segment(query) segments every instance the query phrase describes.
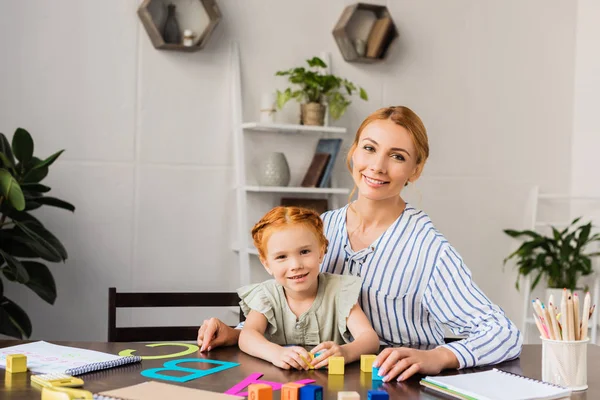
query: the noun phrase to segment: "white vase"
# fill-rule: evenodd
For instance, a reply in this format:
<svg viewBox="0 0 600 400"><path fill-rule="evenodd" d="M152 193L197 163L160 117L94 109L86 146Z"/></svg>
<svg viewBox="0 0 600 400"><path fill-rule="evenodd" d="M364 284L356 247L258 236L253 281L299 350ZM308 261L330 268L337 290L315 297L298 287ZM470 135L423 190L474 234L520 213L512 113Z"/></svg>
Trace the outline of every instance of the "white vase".
<svg viewBox="0 0 600 400"><path fill-rule="evenodd" d="M290 179L290 172L288 164L284 154L280 152L275 152L270 154L262 160L257 178L260 186L288 186Z"/></svg>

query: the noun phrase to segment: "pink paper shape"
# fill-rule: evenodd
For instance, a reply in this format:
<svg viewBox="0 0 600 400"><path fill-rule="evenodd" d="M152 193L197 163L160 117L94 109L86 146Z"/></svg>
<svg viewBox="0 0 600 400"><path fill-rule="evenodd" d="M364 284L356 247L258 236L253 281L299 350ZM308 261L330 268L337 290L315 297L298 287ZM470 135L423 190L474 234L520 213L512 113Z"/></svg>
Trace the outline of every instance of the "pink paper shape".
<svg viewBox="0 0 600 400"><path fill-rule="evenodd" d="M259 378L264 375L261 373L252 373L247 377L243 380L223 393L231 395L247 397L248 393L246 392L241 392L241 390L245 389L251 384L259 383L266 384L270 385L274 391L276 390L280 390L283 384L278 382L272 382L259 380ZM294 382L300 384L307 384L315 382L315 380L311 379L305 379Z"/></svg>

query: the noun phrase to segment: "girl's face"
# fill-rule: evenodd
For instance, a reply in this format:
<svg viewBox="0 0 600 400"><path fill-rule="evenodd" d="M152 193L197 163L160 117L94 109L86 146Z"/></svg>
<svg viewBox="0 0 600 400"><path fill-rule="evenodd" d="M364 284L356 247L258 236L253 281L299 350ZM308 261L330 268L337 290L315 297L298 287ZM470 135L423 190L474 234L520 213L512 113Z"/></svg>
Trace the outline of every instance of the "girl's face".
<svg viewBox="0 0 600 400"><path fill-rule="evenodd" d="M323 257L322 248L316 236L309 227L301 225L292 225L274 231L267 240L265 252L265 259L260 259L270 275L287 290L295 292L308 292L316 290L320 264Z"/></svg>
<svg viewBox="0 0 600 400"><path fill-rule="evenodd" d="M405 128L388 119L372 121L362 131L356 148L352 156L352 174L360 196L373 200L381 200L399 196L401 191L407 182L417 180L421 172L416 163L416 150L411 136Z"/></svg>

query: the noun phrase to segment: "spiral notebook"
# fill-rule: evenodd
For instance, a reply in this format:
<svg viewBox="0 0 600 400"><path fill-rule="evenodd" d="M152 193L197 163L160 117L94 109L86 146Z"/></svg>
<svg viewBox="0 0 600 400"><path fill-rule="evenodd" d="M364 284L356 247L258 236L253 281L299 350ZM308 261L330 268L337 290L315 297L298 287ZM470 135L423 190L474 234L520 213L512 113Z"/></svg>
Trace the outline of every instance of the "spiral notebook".
<svg viewBox="0 0 600 400"><path fill-rule="evenodd" d="M6 356L9 354L23 354L27 356L27 367L32 373L39 374L43 374L60 373L75 376L95 371L112 368L141 361L141 357L137 356L128 356L124 357L92 350L78 348L74 347L57 345L43 341L33 342L4 348L0 348L0 368L6 368Z"/></svg>
<svg viewBox="0 0 600 400"><path fill-rule="evenodd" d="M455 398L466 400L528 400L539 399L544 400L561 399L570 396L571 390L563 387L497 369L493 369L488 371L447 376L427 376L421 380L421 384L427 388Z"/></svg>

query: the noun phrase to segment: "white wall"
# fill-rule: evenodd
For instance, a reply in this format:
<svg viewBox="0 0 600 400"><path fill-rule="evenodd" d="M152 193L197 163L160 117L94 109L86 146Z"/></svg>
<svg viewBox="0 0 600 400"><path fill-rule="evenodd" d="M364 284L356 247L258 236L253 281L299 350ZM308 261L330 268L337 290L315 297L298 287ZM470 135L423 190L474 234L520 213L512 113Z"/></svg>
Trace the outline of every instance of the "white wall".
<svg viewBox="0 0 600 400"><path fill-rule="evenodd" d="M107 0L96 2L30 0L26 2L0 1L0 130L10 136L18 125L29 129L36 141L36 149L43 157L60 148L68 149L52 169L48 181L57 194L78 206L74 216L58 210L44 210L39 217L63 240L71 255L65 265L52 265L60 294L55 306L49 306L19 287L7 287L7 294L23 305L34 320L34 338L73 340L105 340L107 287L116 286L121 290L234 290L237 286L236 255L229 250L233 231L233 163L231 141L229 43L236 39L241 48L244 113L247 120L257 119L261 94L285 83L273 73L297 65L325 50L332 54L332 71L366 88L370 96L368 104L357 99L339 123L352 133L367 114L383 105L402 104L412 107L425 121L431 140L431 157L421 182L425 208L459 250L482 288L515 319L520 318L520 300L512 288L514 273L501 273L502 248L510 246L499 229L521 219L520 195L507 195L509 207L503 207L502 197L518 185L524 194L531 183L540 184L543 191L559 192L570 185L575 52L576 2L541 1L387 1L400 33L385 63L374 65L344 63L330 32L348 0L217 0L224 17L205 49L189 54L154 50L135 13L139 0ZM147 322L147 315L125 315L122 322ZM465 225L465 214L469 214L469 229L452 229ZM304 169L297 165L292 175L301 175ZM497 215L488 205L497 203ZM487 203L486 190L495 200ZM169 315L160 322L171 323Z"/></svg>

